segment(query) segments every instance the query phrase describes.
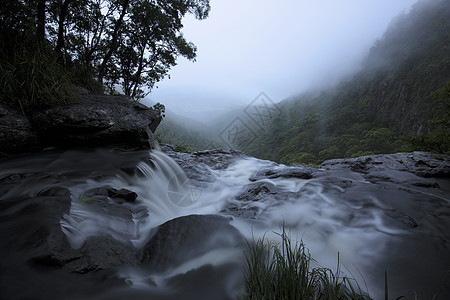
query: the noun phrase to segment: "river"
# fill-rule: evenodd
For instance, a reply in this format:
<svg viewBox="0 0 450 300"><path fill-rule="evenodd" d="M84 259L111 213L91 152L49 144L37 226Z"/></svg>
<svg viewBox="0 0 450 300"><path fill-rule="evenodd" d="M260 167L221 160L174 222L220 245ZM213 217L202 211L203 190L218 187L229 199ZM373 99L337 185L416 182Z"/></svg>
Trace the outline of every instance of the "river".
<svg viewBox="0 0 450 300"><path fill-rule="evenodd" d="M243 291L244 242L263 237L274 242L281 240L279 234L284 226L293 241L303 241L318 265L335 269L339 256L343 274L356 279L363 290L376 299L384 298L384 275L387 270L391 297L412 296L414 290L425 299L438 292L444 300L449 296L450 248L450 227L449 180L445 178L424 178L411 173L387 168L370 175L350 168L327 167L311 168L289 167L243 155L230 155L204 152L205 162L200 161L201 155L171 153L172 157L160 151L123 152L103 149L82 150L52 151L0 160L0 231L2 235L0 267L1 293L7 298L34 297L38 299L60 298L125 299L137 298L156 299L236 299ZM61 209L56 228L35 232L26 226L41 226L42 218L53 218L62 191L66 191L68 209ZM123 260L114 258L104 267L94 259L104 259L99 253L104 248L115 249L118 258L125 252ZM191 215L208 216L165 228L166 235L157 232L159 227ZM135 194L137 198L130 201L112 200L111 190ZM58 238L67 240L70 250L53 245L54 229L63 232ZM83 268L75 264L84 259ZM49 260L44 251L52 252ZM91 250L97 254L85 254Z"/></svg>

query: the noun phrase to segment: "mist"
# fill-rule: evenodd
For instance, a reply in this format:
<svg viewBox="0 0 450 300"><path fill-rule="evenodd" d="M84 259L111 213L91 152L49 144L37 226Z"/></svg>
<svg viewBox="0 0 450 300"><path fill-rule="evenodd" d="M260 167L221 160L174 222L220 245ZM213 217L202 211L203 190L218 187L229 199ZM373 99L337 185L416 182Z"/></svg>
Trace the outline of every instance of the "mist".
<svg viewBox="0 0 450 300"><path fill-rule="evenodd" d="M329 0L315 1L297 1L293 0L275 1L265 0L261 1L212 0L209 18L201 22L192 17L185 18L183 31L186 38L197 46L197 58L195 63L180 57L177 65L170 72L170 77L165 78L142 102L146 103L159 102L164 104L167 110L204 122L212 115L249 104L259 93L264 92L275 102L279 101L312 89L323 89L337 84L343 77L351 75L359 69L362 61L378 38L380 38L394 17L409 10L416 0L380 1L360 1L356 0L334 1Z"/></svg>

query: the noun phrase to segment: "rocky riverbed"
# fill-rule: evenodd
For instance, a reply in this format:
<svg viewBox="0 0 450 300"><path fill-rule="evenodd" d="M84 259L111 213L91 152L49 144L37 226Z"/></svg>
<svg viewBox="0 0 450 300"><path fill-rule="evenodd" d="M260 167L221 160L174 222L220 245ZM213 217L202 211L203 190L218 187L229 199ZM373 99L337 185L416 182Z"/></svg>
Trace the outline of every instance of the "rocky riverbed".
<svg viewBox="0 0 450 300"><path fill-rule="evenodd" d="M0 289L4 299L30 298L39 299L115 299L130 298L175 299L182 296L189 299L235 299L242 291L242 270L245 239L263 236L276 240L276 233L284 224L295 239L303 239L321 265L335 267L338 252L347 270L364 279L371 295L381 299L384 288L384 270L388 271L391 296L412 295L413 290L426 299L437 292L442 300L450 297L449 275L450 263L450 157L421 152L368 156L352 159L329 160L317 167L279 165L272 162L255 159L237 151L213 150L179 154L169 145L161 145L162 152L137 151L127 152L103 149L77 150L53 150L0 160Z"/></svg>

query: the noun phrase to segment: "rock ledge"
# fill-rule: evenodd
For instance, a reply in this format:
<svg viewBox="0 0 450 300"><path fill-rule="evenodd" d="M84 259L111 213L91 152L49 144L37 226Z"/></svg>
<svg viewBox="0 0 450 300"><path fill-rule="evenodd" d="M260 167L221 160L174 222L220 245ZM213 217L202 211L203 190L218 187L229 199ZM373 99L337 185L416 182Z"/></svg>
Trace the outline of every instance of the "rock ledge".
<svg viewBox="0 0 450 300"><path fill-rule="evenodd" d="M155 141L153 133L161 121L161 115L155 110L139 103L126 96L116 96L85 94L80 94L81 101L77 103L45 109L37 112L30 116L26 117L19 112L0 102L0 154L7 155L32 152L47 147L60 147L64 148L85 147L108 147L124 149L149 149L154 147Z"/></svg>

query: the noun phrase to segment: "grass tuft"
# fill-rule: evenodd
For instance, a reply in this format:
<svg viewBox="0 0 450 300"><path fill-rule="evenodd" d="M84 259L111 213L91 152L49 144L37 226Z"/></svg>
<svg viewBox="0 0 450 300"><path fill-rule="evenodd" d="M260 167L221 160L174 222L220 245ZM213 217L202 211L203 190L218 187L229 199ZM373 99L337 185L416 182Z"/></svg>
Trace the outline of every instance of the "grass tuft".
<svg viewBox="0 0 450 300"><path fill-rule="evenodd" d="M19 109L26 114L38 109L71 103L77 99L77 95L72 84L70 82L69 74L59 66L55 58L47 50L39 48L31 50L25 49L19 49L12 59L8 62L4 61L0 61L0 87L3 92L0 96L0 101L7 103Z"/></svg>
<svg viewBox="0 0 450 300"><path fill-rule="evenodd" d="M278 233L281 238L281 244L277 244L268 240L264 237L252 242L247 242L248 248L244 253L246 261L245 274L245 293L242 298L247 299L328 299L371 299L368 294L363 292L355 279L342 275L339 258L335 272L328 268L320 267L311 267L311 263L316 263L302 241L294 245L283 227L282 233Z"/></svg>

